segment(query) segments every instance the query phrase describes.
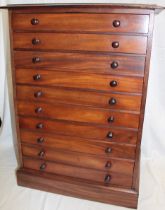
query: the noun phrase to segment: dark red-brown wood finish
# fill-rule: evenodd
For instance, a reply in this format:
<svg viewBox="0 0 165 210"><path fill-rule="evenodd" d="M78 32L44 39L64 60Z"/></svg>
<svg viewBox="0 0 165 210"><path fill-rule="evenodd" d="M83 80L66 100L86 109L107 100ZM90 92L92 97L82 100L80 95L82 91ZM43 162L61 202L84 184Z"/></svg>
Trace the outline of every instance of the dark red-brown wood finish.
<svg viewBox="0 0 165 210"><path fill-rule="evenodd" d="M152 37L154 14L164 8L153 5L88 4L86 5L40 5L8 6L10 13L11 35L12 67L15 110L18 140L18 145L20 156L19 168L17 172L17 180L19 185L42 190L118 205L134 208L138 206L140 147L144 115Z"/></svg>

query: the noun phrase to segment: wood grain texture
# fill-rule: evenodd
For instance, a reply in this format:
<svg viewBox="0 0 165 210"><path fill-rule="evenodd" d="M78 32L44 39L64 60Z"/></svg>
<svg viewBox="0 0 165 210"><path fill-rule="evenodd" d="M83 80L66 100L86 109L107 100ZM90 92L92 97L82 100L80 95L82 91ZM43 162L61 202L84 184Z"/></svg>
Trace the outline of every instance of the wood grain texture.
<svg viewBox="0 0 165 210"><path fill-rule="evenodd" d="M91 74L81 73L72 72L68 73L64 71L51 71L41 70L35 69L37 70L29 69L30 70L24 69L16 69L16 78L17 84L23 84L38 85L51 86L64 87L84 89L99 90L110 91L119 92L140 93L142 92L143 80L143 78L129 77L124 77L116 76ZM116 80L117 84L114 88L109 83ZM41 76L40 77L40 79L36 80L33 78L37 75Z"/></svg>
<svg viewBox="0 0 165 210"><path fill-rule="evenodd" d="M134 7L130 5L97 5L47 6L49 7L39 6L30 7L25 6L9 8L12 12L12 25L13 55L15 79L17 86L13 85L16 90L15 100L16 106L16 114L19 120L20 147L24 165L17 171L18 184L57 193L66 194L129 207L136 207L138 195L140 147L148 76L151 47L154 11L161 8L138 5ZM106 122L110 114L111 123Z"/></svg>
<svg viewBox="0 0 165 210"><path fill-rule="evenodd" d="M118 55L110 54L110 55L83 53L69 53L51 52L29 51L14 51L14 60L16 68L26 68L30 69L32 68L37 69L37 68L49 70L64 71L74 71L79 72L96 73L116 75L143 76L144 74L144 70L145 56L137 56L139 55L134 56ZM117 62L118 66L115 70L111 66L113 62ZM34 62L34 58L39 58L39 62Z"/></svg>
<svg viewBox="0 0 165 210"><path fill-rule="evenodd" d="M74 104L86 106L90 106L94 107L112 109L117 110L122 109L120 110L140 111L141 99L141 95L139 94L133 95L135 94L125 94L109 92L109 93L104 92L88 91L79 90L64 88L51 87L35 86L17 85L16 87L16 91L17 99L20 100L39 102L49 101L51 103L58 102L68 104ZM117 100L115 104L111 104L111 102L112 98L113 99ZM36 95L40 93L42 94L40 95Z"/></svg>
<svg viewBox="0 0 165 210"><path fill-rule="evenodd" d="M149 15L123 14L67 14L13 14L13 21L12 26L14 30L30 30L35 31L39 30L44 31L71 31L75 32L79 31L90 32L119 32L142 33L148 33ZM114 27L113 22L119 19L120 23L119 27ZM34 25L30 22L35 18L40 22L38 24Z"/></svg>
<svg viewBox="0 0 165 210"><path fill-rule="evenodd" d="M92 182L96 182L102 184L102 185L106 185L104 182L105 176L108 174L105 172L92 169L87 169L74 166L70 165L56 163L47 161L37 160L30 158L23 158L23 163L25 168L33 169L34 170L39 170L41 165L41 164L45 163L46 165L46 169L43 171L50 173L52 173L60 175L66 175L70 177L83 179L84 180L88 180ZM111 178L110 183L107 185L115 186L115 185L127 187L130 187L132 183L132 177L127 175L121 174L120 173L118 174L111 172L110 174Z"/></svg>
<svg viewBox="0 0 165 210"><path fill-rule="evenodd" d="M37 117L44 118L54 119L65 120L69 121L82 122L98 124L102 124L125 127L132 128L138 128L139 122L139 115L137 114L122 112L118 112L110 110L104 109L92 108L88 107L84 107L77 105L71 105L59 104L55 103L53 104L41 103L43 102L35 103L19 101L17 104L18 111L18 115L25 116L32 116ZM112 121L108 121L112 116Z"/></svg>
<svg viewBox="0 0 165 210"><path fill-rule="evenodd" d="M49 133L53 133L67 135L79 137L83 138L87 138L93 140L99 139L100 140L108 141L112 141L124 143L135 144L137 140L137 130L131 129L126 129L116 128L109 125L108 126L88 125L78 123L59 121L53 121L44 119L28 117L20 117L19 120L19 125L21 129L26 129L34 131L39 131ZM38 123L42 123L44 125L42 129L37 129L36 126ZM112 140L107 137L107 136L109 132L113 132L113 136ZM40 134L44 136L44 133Z"/></svg>
<svg viewBox="0 0 165 210"><path fill-rule="evenodd" d="M83 159L87 154L91 154L108 158L114 157L118 158L129 159L134 160L135 156L135 147L126 145L119 145L111 143L108 145L100 143L96 143L92 147L92 142L84 142L80 141L77 143L80 143L77 150L79 150L80 154L77 152L72 152L72 153L68 151L67 146L68 145L64 146L64 141L63 144L64 149L58 148L53 148L52 150L51 146L46 147L46 146L39 145L25 146L22 147L23 154L29 156L35 157L45 158L49 160L55 161L59 159L59 160L63 160L64 162L69 161L70 158L73 162L83 162L84 166L84 167L88 165L87 160L87 158L85 162ZM44 153L43 156L40 157L39 154L43 149ZM106 164L106 161L103 165L104 168ZM81 153L85 153L86 154L81 154ZM90 152L90 148L91 146L91 150ZM93 157L93 161L95 160Z"/></svg>
<svg viewBox="0 0 165 210"><path fill-rule="evenodd" d="M133 168L134 164L134 160L124 158L122 159L118 157L118 158L113 157L113 155L109 155L104 153L104 155L100 155L94 154L88 154L87 151L84 155L81 149L81 152L70 151L68 150L53 149L49 147L44 147L36 145L32 145L23 143L22 146L22 151L24 156L31 157L42 160L55 162L73 165L86 168L90 168L103 171L108 173L109 171L123 174L127 175L132 176ZM129 154L126 156L130 156L131 152L131 146L130 149L127 145L127 147L129 151L125 153ZM40 151L44 151L44 155L42 157L38 155L42 152ZM119 150L118 150L119 157L121 153ZM132 157L133 155L133 146L132 148ZM111 166L107 166L107 163L111 164L109 165ZM123 153L124 154L124 150Z"/></svg>
<svg viewBox="0 0 165 210"><path fill-rule="evenodd" d="M95 184L83 181L80 179L78 179L60 175L60 176L48 173L40 172L35 170L25 169L21 169L17 171L17 183L22 186L31 188L38 189L54 193L57 193L70 196L103 202L111 204L124 206L126 207L135 208L137 207L137 203L138 195L135 191L131 190L114 187L106 186L102 186L95 183Z"/></svg>
<svg viewBox="0 0 165 210"><path fill-rule="evenodd" d="M147 37L145 36L140 36L108 35L88 34L54 33L39 33L35 32L37 33L13 33L13 48L16 49L22 49L45 50L64 50L83 51L104 52L129 53L142 54L146 54L147 41ZM117 48L113 48L112 45L113 42L117 42L119 43L119 47ZM39 40L39 44L32 44L32 40L33 40L35 39Z"/></svg>

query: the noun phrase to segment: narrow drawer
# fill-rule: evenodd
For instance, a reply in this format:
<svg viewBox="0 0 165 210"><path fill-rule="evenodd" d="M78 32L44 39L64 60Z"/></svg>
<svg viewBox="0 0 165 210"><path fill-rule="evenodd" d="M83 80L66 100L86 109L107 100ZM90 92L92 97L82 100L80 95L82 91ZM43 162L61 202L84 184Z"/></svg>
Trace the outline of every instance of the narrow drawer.
<svg viewBox="0 0 165 210"><path fill-rule="evenodd" d="M70 31L77 32L81 31L86 32L120 32L143 33L148 33L149 15L123 14L75 14L70 14L13 14L12 21L12 26L14 30L28 30L35 31L39 30L44 31Z"/></svg>
<svg viewBox="0 0 165 210"><path fill-rule="evenodd" d="M61 154L61 153L65 155L65 151L72 151L77 152L84 153L83 155L89 154L101 156L107 158L112 157L130 159L134 160L135 156L135 149L137 149L133 146L124 145L120 145L112 143L103 143L88 141L78 139L69 137L71 138L68 142L68 138L64 136L56 135L54 136L50 135L46 137L39 137L35 142L34 139L36 140L35 136L34 135L32 139L28 138L29 139L21 139L22 142L27 143L31 143L37 147L32 147L31 151L37 151L32 153L37 155L34 157L38 157L37 154L40 154L41 151L45 151L43 157L52 160L57 160L57 154ZM43 143L37 142L43 139L44 138L44 142ZM62 152L58 153L58 149L61 150L65 150ZM78 154L79 157L79 153L74 153L75 155ZM55 149L56 151L51 150L51 149ZM67 156L63 158L67 159ZM77 161L80 158L76 158ZM28 154L26 154L30 156L32 155Z"/></svg>
<svg viewBox="0 0 165 210"><path fill-rule="evenodd" d="M121 173L128 175L132 175L133 168L134 164L134 161L129 160L125 159L115 159L109 156L102 157L95 155L91 155L82 153L74 152L70 152L66 150L55 150L48 148L40 146L40 147L32 145L22 145L22 152L24 156L32 157L34 158L52 161L74 165L76 166L90 168L105 171L111 171Z"/></svg>
<svg viewBox="0 0 165 210"><path fill-rule="evenodd" d="M31 116L45 118L71 121L87 123L102 124L113 126L117 126L133 128L138 128L139 124L139 114L128 113L124 112L120 112L104 109L93 108L80 106L81 105L71 105L52 103L52 104L40 102L41 103L33 103L25 101L18 101L17 103L18 115L25 116Z"/></svg>
<svg viewBox="0 0 165 210"><path fill-rule="evenodd" d="M74 71L78 72L97 73L119 75L145 76L144 75L145 56L118 56L113 54L109 55L98 55L87 53L86 54L82 53L66 53L50 52L28 51L14 51L14 62L16 67L23 68L39 68L53 70Z"/></svg>
<svg viewBox="0 0 165 210"><path fill-rule="evenodd" d="M93 141L97 139L102 141L113 142L121 143L136 144L137 138L137 131L135 131L131 129L121 129L108 126L94 126L81 124L70 122L59 121L55 121L43 119L28 117L19 117L19 125L21 129L25 129L33 131L41 132L40 137L43 137L44 133L51 133L67 135L74 137L86 138ZM37 126L39 123L44 125L39 129Z"/></svg>
<svg viewBox="0 0 165 210"><path fill-rule="evenodd" d="M88 34L56 33L13 33L13 48L16 49L22 49L45 50L49 50L84 51L107 52L133 53L138 54L146 54L147 41L147 37L145 36L135 36L113 35L106 35Z"/></svg>
<svg viewBox="0 0 165 210"><path fill-rule="evenodd" d="M68 176L76 178L83 179L91 181L101 183L99 184L113 185L124 186L129 188L130 186L131 188L132 180L132 176L130 176L122 174L108 173L101 171L83 168L81 168L74 166L63 164L55 163L47 161L37 160L30 158L23 157L23 162L24 168L39 170L43 172L54 173L52 174L63 175Z"/></svg>
<svg viewBox="0 0 165 210"><path fill-rule="evenodd" d="M18 100L23 100L39 102L50 101L48 102L54 103L55 101L67 104L78 104L88 106L104 108L113 109L120 110L118 109L125 110L140 111L141 99L141 95L139 94L134 95L132 94L122 94L101 92L91 91L86 91L71 89L64 88L44 87L29 86L21 85L17 85L16 88L16 96Z"/></svg>
<svg viewBox="0 0 165 210"><path fill-rule="evenodd" d="M101 90L110 91L121 92L140 93L142 92L143 80L143 78L126 77L118 76L117 76L90 74L71 72L62 72L54 71L26 69L16 69L16 83L23 84L39 85L52 86L62 87L79 88L95 90Z"/></svg>

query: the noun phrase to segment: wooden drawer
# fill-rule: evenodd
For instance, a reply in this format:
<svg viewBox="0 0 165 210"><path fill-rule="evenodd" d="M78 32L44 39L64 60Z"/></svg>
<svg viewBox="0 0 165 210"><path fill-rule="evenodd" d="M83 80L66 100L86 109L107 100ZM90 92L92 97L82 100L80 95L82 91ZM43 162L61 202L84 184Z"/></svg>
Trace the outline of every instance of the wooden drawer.
<svg viewBox="0 0 165 210"><path fill-rule="evenodd" d="M39 30L44 31L66 31L81 32L79 31L88 32L119 32L144 33L148 33L149 15L123 14L75 14L70 14L14 14L12 21L12 26L14 30L28 30L35 31Z"/></svg>
<svg viewBox="0 0 165 210"><path fill-rule="evenodd" d="M13 33L13 45L14 49L18 49L49 50L53 50L86 51L109 52L131 53L140 54L146 54L147 40L147 36L135 36L113 35L104 35L88 34L56 33ZM114 47L112 46L115 45Z"/></svg>
<svg viewBox="0 0 165 210"><path fill-rule="evenodd" d="M140 111L141 99L141 95L126 94L108 93L102 92L86 91L70 89L63 88L45 87L28 86L22 85L17 85L16 88L16 96L18 100L23 100L41 102L48 101L52 103L57 102L59 102L67 104L78 104L88 106L98 107L102 108L128 110L136 111Z"/></svg>
<svg viewBox="0 0 165 210"><path fill-rule="evenodd" d="M38 138L36 142L36 136L33 136L32 139L28 138L27 140L21 139L22 142L29 143L39 146L38 148L35 148L36 152L35 153L37 158L37 153L38 155L40 151L44 150L45 151L45 155L44 157L49 159L52 160L56 160L58 152L62 149L65 155L65 151L73 151L83 153L96 155L106 157L106 158L111 157L121 158L130 159L134 160L135 156L135 149L137 149L133 146L123 145L111 143L102 143L98 142L86 141L82 139L71 138L67 138L66 136L55 135L57 136L48 135L50 136L45 137L44 139L45 143L39 143L37 144L38 140ZM56 149L56 151L52 151L51 149ZM39 140L43 138L44 137L39 137ZM34 151L34 148L32 148L32 151ZM67 140L70 139L69 141Z"/></svg>
<svg viewBox="0 0 165 210"><path fill-rule="evenodd" d="M109 142L116 142L121 143L136 144L137 138L137 132L133 129L121 129L108 126L94 126L75 123L72 122L54 121L43 119L28 117L19 117L19 125L21 129L25 129L34 131L41 132L41 137L44 136L44 133L51 133L68 135L72 137L86 138L90 140L96 140L96 139ZM36 126L40 123L44 126L40 129L39 130Z"/></svg>
<svg viewBox="0 0 165 210"><path fill-rule="evenodd" d="M25 116L31 116L45 118L63 120L88 123L100 124L104 124L108 125L109 124L115 126L119 126L133 128L138 128L139 124L139 114L128 113L124 112L118 112L110 110L104 109L85 107L78 105L73 105L59 104L55 103L49 104L41 102L39 103L33 103L25 101L18 101L17 104L18 111L18 115Z"/></svg>
<svg viewBox="0 0 165 210"><path fill-rule="evenodd" d="M132 183L132 176L124 175L125 174L108 173L101 171L83 168L81 168L74 166L63 164L46 161L38 160L24 157L23 160L23 164L25 168L27 168L37 170L41 170L44 172L53 173L55 174L69 176L77 178L82 179L88 180L94 182L98 182L101 184L117 185L120 186L131 187ZM109 182L104 182L108 174L110 179L110 181L108 178Z"/></svg>
<svg viewBox="0 0 165 210"><path fill-rule="evenodd" d="M125 55L118 56L113 54L109 55L98 55L87 53L86 54L80 53L63 53L53 52L25 51L14 51L14 58L15 66L21 68L21 67L26 68L39 68L53 70L57 70L82 72L95 73L123 75L142 76L144 75L145 56L123 56Z"/></svg>
<svg viewBox="0 0 165 210"><path fill-rule="evenodd" d="M52 161L69 164L77 166L89 168L106 171L111 171L125 174L130 175L132 175L134 162L132 158L116 159L120 157L113 158L113 155L107 155L107 154L102 157L97 155L93 155L75 152L71 152L66 150L57 150L44 147L40 146L22 144L22 152L24 156L32 157L34 158ZM117 147L115 152L115 148L113 153L117 152ZM129 151L132 149L128 149Z"/></svg>
<svg viewBox="0 0 165 210"><path fill-rule="evenodd" d="M16 69L16 83L23 84L39 85L52 86L64 87L89 89L96 90L101 90L110 91L121 92L140 93L142 92L143 80L143 78L126 77L116 76L104 75L90 74L71 72L63 72L53 71L26 69Z"/></svg>

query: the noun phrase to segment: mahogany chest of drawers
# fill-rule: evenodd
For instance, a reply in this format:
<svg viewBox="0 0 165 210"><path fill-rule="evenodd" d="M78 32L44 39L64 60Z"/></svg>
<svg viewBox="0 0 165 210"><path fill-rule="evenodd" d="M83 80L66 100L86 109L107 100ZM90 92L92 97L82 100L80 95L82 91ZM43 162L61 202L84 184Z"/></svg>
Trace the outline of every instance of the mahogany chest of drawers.
<svg viewBox="0 0 165 210"><path fill-rule="evenodd" d="M11 28L11 47L13 63L13 80L14 98L20 160L20 165L17 171L17 180L19 185L62 194L119 205L136 208L138 199L140 146L144 114L151 48L154 13L162 8L146 5L96 5L85 5L55 6L51 5L43 6L18 6L9 7Z"/></svg>

